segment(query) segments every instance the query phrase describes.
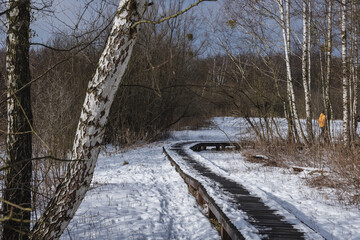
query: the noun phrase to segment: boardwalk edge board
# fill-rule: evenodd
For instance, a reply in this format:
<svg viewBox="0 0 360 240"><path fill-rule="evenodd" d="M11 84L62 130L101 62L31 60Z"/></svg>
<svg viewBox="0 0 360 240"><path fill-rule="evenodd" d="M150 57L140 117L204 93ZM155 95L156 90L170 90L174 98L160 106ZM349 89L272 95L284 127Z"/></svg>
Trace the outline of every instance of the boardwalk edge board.
<svg viewBox="0 0 360 240"><path fill-rule="evenodd" d="M212 198L207 192L202 184L195 179L184 172L180 167L168 153L163 146L163 151L166 156L171 163L175 168L176 170L188 185L195 190L198 197L197 198L198 203L200 204L199 200L207 203L208 209L208 215L209 219L215 217L221 225L221 239L226 240L230 239L233 240L240 240L245 239L234 225L219 207Z"/></svg>

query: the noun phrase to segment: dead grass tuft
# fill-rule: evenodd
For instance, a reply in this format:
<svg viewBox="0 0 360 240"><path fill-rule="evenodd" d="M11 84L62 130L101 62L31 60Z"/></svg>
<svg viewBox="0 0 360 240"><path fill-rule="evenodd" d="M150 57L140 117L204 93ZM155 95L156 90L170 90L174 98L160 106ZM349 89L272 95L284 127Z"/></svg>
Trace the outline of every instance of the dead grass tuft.
<svg viewBox="0 0 360 240"><path fill-rule="evenodd" d="M221 233L221 223L219 222L218 221L216 218L209 218L210 221L218 232Z"/></svg>
<svg viewBox="0 0 360 240"><path fill-rule="evenodd" d="M341 187L341 182L337 181L331 177L329 176L323 175L319 175L321 176L314 176L307 178L307 182L310 187L317 188L332 188L336 189L340 187Z"/></svg>
<svg viewBox="0 0 360 240"><path fill-rule="evenodd" d="M283 142L278 141L269 143L256 142L253 149L244 149L243 154L247 161L261 164L265 166L288 168L292 169L294 174L298 174L310 167L316 169L307 173L306 181L309 186L315 188L331 188L336 192L339 201L345 205L350 204L354 204L360 208L360 152L358 146L347 148L340 144L314 144L310 147L306 147L302 145L298 144ZM258 156L266 156L265 158Z"/></svg>

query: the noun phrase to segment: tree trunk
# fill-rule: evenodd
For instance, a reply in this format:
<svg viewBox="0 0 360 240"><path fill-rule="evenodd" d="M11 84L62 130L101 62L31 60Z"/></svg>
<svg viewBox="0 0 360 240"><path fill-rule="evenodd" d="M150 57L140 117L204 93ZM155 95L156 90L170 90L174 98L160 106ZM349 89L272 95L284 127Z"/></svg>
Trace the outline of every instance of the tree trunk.
<svg viewBox="0 0 360 240"><path fill-rule="evenodd" d="M290 111L290 122L295 123L294 130L295 136L300 132L301 139L307 144L307 140L304 135L300 122L297 111L295 99L295 95L293 85L291 66L290 59L290 46L291 42L290 37L290 0L285 0L285 7L284 5L284 1L279 1L279 9L281 22L281 26L283 34L285 57L287 77L287 96L289 104Z"/></svg>
<svg viewBox="0 0 360 240"><path fill-rule="evenodd" d="M138 21L145 8L145 0L120 0L118 10L115 17L113 26L108 39L104 50L99 60L98 66L95 75L89 83L75 138L72 153L72 157L73 161L68 171L64 180L58 187L54 196L49 203L46 209L32 231L32 239L58 239L73 217L84 197L90 185L103 138L104 128L107 122L109 111L120 82L128 64L136 39L137 31L131 27L134 23Z"/></svg>
<svg viewBox="0 0 360 240"><path fill-rule="evenodd" d="M312 0L309 0L308 3L308 39L307 43L308 45L307 49L308 55L307 54L308 60L308 71L307 69L308 77L308 84L307 99L308 99L306 111L306 123L307 133L311 142L313 139L312 114L311 93L311 84L312 80L311 75L311 53L312 49L311 46L312 30L311 25L312 27Z"/></svg>
<svg viewBox="0 0 360 240"><path fill-rule="evenodd" d="M2 239L28 239L30 228L30 216L31 212L20 208L31 208L31 188L32 166L31 160L32 156L31 124L32 118L30 95L30 86L18 92L16 92L30 81L29 58L29 35L30 13L30 0L10 0L8 7L10 10L7 14L8 23L7 42L6 61L7 83L7 93L8 99L7 104L8 126L6 164L10 168L6 170L3 193L3 198L10 203L15 204L20 207L12 206L4 202L3 203L4 218L11 217L2 223Z"/></svg>
<svg viewBox="0 0 360 240"><path fill-rule="evenodd" d="M330 122L333 116L331 103L330 96L330 85L331 71L332 49L332 1L330 1L332 0L328 1L327 23L327 27L326 48L326 68L325 89L325 94L324 103L325 111L327 121L326 128L326 133L328 137L329 140L331 135L330 133L331 131Z"/></svg>
<svg viewBox="0 0 360 240"><path fill-rule="evenodd" d="M358 19L359 17L356 5L353 3L355 5L353 11L355 15L354 33L354 74L353 78L354 86L353 88L354 92L353 106L354 112L353 111L354 119L354 129L355 137L357 137L357 129L358 122L357 124L358 117L357 119L358 113L357 109L358 103L358 81L359 61L359 46L358 48L359 40L358 42L359 34L359 29L358 24L359 26L359 21Z"/></svg>
<svg viewBox="0 0 360 240"><path fill-rule="evenodd" d="M342 45L342 68L343 90L343 136L345 145L349 145L350 144L350 140L349 117L349 81L348 77L347 54L347 15L347 0L342 0L341 5L341 39Z"/></svg>
<svg viewBox="0 0 360 240"><path fill-rule="evenodd" d="M357 24L358 24L357 20L356 11L356 3L351 1L350 3L351 5L351 15L350 19L351 23L351 33L350 42L351 46L350 49L351 54L350 63L350 107L351 125L350 129L351 135L351 139L354 140L356 136L356 129L357 125L356 121L357 113L357 80L358 82L357 75L357 68L358 60L357 62L358 50L358 33L357 28L358 30Z"/></svg>
<svg viewBox="0 0 360 240"><path fill-rule="evenodd" d="M311 76L310 47L311 36L310 31L310 8L308 0L303 0L303 32L302 67L302 74L304 90L305 101L306 119L306 129L308 138L310 142L312 142L313 136L312 129L311 106L311 91L310 87L311 81Z"/></svg>

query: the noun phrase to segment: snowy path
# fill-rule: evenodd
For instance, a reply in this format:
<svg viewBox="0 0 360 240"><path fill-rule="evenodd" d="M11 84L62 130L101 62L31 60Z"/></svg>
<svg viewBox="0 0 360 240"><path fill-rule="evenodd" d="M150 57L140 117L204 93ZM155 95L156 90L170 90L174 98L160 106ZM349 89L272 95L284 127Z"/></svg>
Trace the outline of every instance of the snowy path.
<svg viewBox="0 0 360 240"><path fill-rule="evenodd" d="M63 235L61 239L95 239L99 240L108 239L140 240L155 239L172 239L197 240L220 239L220 235L209 222L206 216L198 206L193 196L189 194L185 183L162 153L162 146L182 141L235 141L252 135L243 119L231 118L213 118L214 128L174 132L172 138L160 143L146 145L120 153L108 148L99 158L95 172L91 190L87 194L76 215ZM325 238L331 240L360 240L360 211L356 206L340 204L337 200L338 194L335 189L327 188L318 189L309 187L305 181L310 177L307 171L295 173L290 169L266 167L259 164L246 162L240 152L215 152L205 151L195 154L189 149L188 154L192 154L195 160L205 165L217 174L228 178L246 187L249 192L262 199L265 204L279 212L288 222L295 224L301 221L317 231ZM250 234L253 230L245 220L246 214L239 216L239 211L231 211L231 207L226 202L226 198L218 194L216 186L207 191L217 196L217 201L222 201L223 207L233 219L234 223L239 226ZM214 186L204 178L204 182L209 187ZM255 234L247 237L251 240L258 238ZM313 236L308 239L324 239L319 236ZM193 171L185 166L183 170ZM124 160L130 164L123 165Z"/></svg>
<svg viewBox="0 0 360 240"><path fill-rule="evenodd" d="M63 235L61 239L122 239L126 240L155 239L220 239L218 232L213 228L208 220L196 203L195 199L188 194L188 190L182 179L173 168L162 152L162 147L158 145L147 146L111 156L100 156L93 181L93 189L87 193L85 199L68 229ZM124 160L128 162L127 166L122 164Z"/></svg>
<svg viewBox="0 0 360 240"><path fill-rule="evenodd" d="M306 239L322 239L322 236L306 226L294 216L287 214L286 218L292 218L292 225L275 209L271 209L262 202L260 198L252 195L240 184L225 177L215 173L205 165L196 161L196 153L190 151L190 147L200 143L194 144L193 142L189 143L184 142L174 144L167 147L167 151L172 155L175 155L176 163L186 170L185 171L202 184L205 188L207 192L211 192L210 197L216 201L211 203L220 207L230 220L236 226L238 231L247 239ZM221 167L214 165L219 171L224 171Z"/></svg>

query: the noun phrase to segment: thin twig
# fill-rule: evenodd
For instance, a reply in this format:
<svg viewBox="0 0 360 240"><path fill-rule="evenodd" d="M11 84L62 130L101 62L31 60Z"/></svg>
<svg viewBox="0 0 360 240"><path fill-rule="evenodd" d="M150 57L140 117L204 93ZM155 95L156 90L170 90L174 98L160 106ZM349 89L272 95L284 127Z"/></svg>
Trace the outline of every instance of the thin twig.
<svg viewBox="0 0 360 240"><path fill-rule="evenodd" d="M21 206L14 203L8 201L2 198L0 198L0 201L6 204L21 210L24 211L26 211L31 212L32 210L31 208L27 208L21 207Z"/></svg>
<svg viewBox="0 0 360 240"><path fill-rule="evenodd" d="M51 150L49 146L46 143L37 133L34 129L30 120L27 115L16 94L12 88L10 87L11 94L15 99L20 108L23 113L30 128L32 133L38 138L47 149L47 150L51 152Z"/></svg>
<svg viewBox="0 0 360 240"><path fill-rule="evenodd" d="M15 165L22 164L20 163L31 161L37 161L45 159L49 159L62 162L67 162L82 161L86 161L88 160L78 159L64 159L58 158L51 156L46 156L42 157L39 157L35 158L27 159L20 161L11 164L0 168L0 172L8 169L14 166Z"/></svg>
<svg viewBox="0 0 360 240"><path fill-rule="evenodd" d="M112 21L109 21L108 25L104 28L87 44L69 56L63 59L56 63L48 69L45 72L34 79L33 79L19 89L13 94L15 94L21 91L33 83L37 81L46 75L51 71L61 64L69 60L74 57L96 41L101 35L112 23ZM0 104L0 105L7 101L11 96L8 96L8 97L1 101Z"/></svg>
<svg viewBox="0 0 360 240"><path fill-rule="evenodd" d="M163 18L157 21L147 20L142 20L135 23L131 26L131 28L135 28L137 25L145 23L156 24L158 24L169 20L177 17L185 13L194 7L198 5L202 2L207 1L218 1L216 0L197 0L199 1L195 3L190 5L190 6L181 11L169 16Z"/></svg>

